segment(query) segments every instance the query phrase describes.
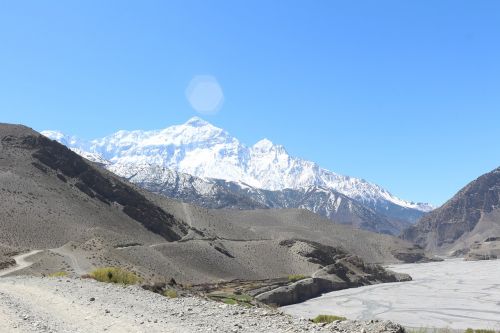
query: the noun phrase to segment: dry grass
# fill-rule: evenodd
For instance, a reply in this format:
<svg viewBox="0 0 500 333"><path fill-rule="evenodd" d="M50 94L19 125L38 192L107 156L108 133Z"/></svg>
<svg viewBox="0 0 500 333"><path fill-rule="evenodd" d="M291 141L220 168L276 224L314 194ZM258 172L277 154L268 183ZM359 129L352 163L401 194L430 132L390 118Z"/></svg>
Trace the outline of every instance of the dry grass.
<svg viewBox="0 0 500 333"><path fill-rule="evenodd" d="M487 329L475 329L469 328L467 329L466 329L465 333L496 333L495 330Z"/></svg>
<svg viewBox="0 0 500 333"><path fill-rule="evenodd" d="M347 318L339 316L333 315L318 315L318 316L312 319L311 321L315 323L331 323L335 321L342 321L347 320Z"/></svg>
<svg viewBox="0 0 500 333"><path fill-rule="evenodd" d="M288 280L291 282L295 282L308 278L307 276L299 274L291 274L293 275L288 275Z"/></svg>
<svg viewBox="0 0 500 333"><path fill-rule="evenodd" d="M177 292L175 290L171 289L168 289L163 292L163 294L164 296L170 298L177 298L178 296Z"/></svg>
<svg viewBox="0 0 500 333"><path fill-rule="evenodd" d="M134 273L123 269L118 267L104 267L102 268L97 268L90 274L92 278L98 281L102 282L122 284L127 285L139 283L141 279Z"/></svg>

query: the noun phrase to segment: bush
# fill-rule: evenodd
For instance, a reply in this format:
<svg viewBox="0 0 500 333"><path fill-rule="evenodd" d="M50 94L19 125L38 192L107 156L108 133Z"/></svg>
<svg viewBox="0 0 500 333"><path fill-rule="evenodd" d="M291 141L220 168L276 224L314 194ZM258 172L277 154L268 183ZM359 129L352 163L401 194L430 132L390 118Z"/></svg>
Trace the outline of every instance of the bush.
<svg viewBox="0 0 500 333"><path fill-rule="evenodd" d="M293 274L288 276L288 280L291 282L296 282L307 278L307 276L299 274Z"/></svg>
<svg viewBox="0 0 500 333"><path fill-rule="evenodd" d="M117 283L127 285L139 283L140 279L137 275L132 272L127 271L118 267L105 267L103 268L97 268L90 274L92 278L98 281L102 282L113 283Z"/></svg>
<svg viewBox="0 0 500 333"><path fill-rule="evenodd" d="M466 333L497 333L493 330L485 329L477 329L467 328L465 332Z"/></svg>
<svg viewBox="0 0 500 333"><path fill-rule="evenodd" d="M225 298L221 300L223 301L222 302L229 305L235 305L239 303L235 300L230 298Z"/></svg>
<svg viewBox="0 0 500 333"><path fill-rule="evenodd" d="M168 289L163 292L163 294L164 296L170 298L177 298L178 296L176 291L172 289Z"/></svg>
<svg viewBox="0 0 500 333"><path fill-rule="evenodd" d="M213 292L215 293L210 293L208 296L209 298L216 301L220 301L226 304L232 305L239 304L237 305L249 306L253 306L252 301L253 303L253 299L251 296L244 294L236 294L224 292Z"/></svg>
<svg viewBox="0 0 500 333"><path fill-rule="evenodd" d="M335 321L342 321L347 320L347 318L339 316L331 315L319 315L313 319L312 318L312 322L317 323L331 323Z"/></svg>
<svg viewBox="0 0 500 333"><path fill-rule="evenodd" d="M68 275L68 273L64 271L58 271L60 272L55 272L48 275L50 277L67 277Z"/></svg>

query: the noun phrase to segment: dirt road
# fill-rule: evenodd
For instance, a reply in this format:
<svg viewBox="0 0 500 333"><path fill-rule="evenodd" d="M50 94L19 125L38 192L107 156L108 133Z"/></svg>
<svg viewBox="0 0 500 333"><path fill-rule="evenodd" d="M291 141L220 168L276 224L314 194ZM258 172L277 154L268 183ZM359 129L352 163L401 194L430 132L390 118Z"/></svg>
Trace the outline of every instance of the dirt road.
<svg viewBox="0 0 500 333"><path fill-rule="evenodd" d="M28 260L28 258L42 251L40 250L33 250L33 251L15 256L12 258L16 261L16 265L13 266L3 270L0 270L0 277L5 276L12 273L25 268L28 267L33 264L33 262Z"/></svg>

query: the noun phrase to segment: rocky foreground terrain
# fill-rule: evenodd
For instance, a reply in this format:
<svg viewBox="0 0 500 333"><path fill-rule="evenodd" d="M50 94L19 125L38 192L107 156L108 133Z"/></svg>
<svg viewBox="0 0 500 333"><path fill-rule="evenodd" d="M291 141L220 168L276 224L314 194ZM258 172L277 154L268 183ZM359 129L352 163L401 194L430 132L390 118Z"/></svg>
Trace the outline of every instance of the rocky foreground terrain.
<svg viewBox="0 0 500 333"><path fill-rule="evenodd" d="M306 319L296 318L284 314L277 310L266 308L248 308L236 305L229 305L215 302L196 297L188 297L171 299L142 289L137 286L124 287L117 285L100 283L93 280L58 278L17 277L0 279L0 332L7 332L121 332L260 332L364 332L369 333L388 332L399 333L405 331L400 325L381 321L361 322L350 321L336 322L326 325L315 324Z"/></svg>

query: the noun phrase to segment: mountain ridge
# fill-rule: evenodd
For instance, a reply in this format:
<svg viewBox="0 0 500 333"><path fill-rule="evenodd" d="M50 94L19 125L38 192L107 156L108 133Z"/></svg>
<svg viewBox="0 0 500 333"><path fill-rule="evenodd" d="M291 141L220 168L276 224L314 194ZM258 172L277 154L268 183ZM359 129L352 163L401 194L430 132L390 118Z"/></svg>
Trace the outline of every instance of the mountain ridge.
<svg viewBox="0 0 500 333"><path fill-rule="evenodd" d="M346 224L358 228L380 233L398 235L407 225L384 217L371 209L352 199L333 190L315 186L299 189L286 189L279 191L274 191L255 188L247 184L217 179L203 179L190 175L153 165L137 165L133 164L123 169L120 173L123 178L151 192L182 201L213 209L274 209L293 208L306 209L329 219L335 223ZM113 164L107 170L116 173Z"/></svg>
<svg viewBox="0 0 500 333"><path fill-rule="evenodd" d="M57 131L42 131L43 134L72 148L77 148L90 153L98 154L115 165L117 171L119 165L142 164L146 163L164 167L203 178L213 178L246 183L254 187L269 190L297 189L312 186L320 186L329 188L348 196L380 212L389 211L397 206L407 209L412 209L426 213L434 208L430 204L416 203L400 199L381 187L362 179L341 175L323 168L313 162L290 156L284 146L273 144L269 139L262 139L252 146L246 146L226 131L198 117L193 117L183 124L171 126L161 130L143 131L139 130L129 131L121 130L105 137L87 142Z"/></svg>

